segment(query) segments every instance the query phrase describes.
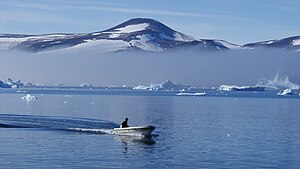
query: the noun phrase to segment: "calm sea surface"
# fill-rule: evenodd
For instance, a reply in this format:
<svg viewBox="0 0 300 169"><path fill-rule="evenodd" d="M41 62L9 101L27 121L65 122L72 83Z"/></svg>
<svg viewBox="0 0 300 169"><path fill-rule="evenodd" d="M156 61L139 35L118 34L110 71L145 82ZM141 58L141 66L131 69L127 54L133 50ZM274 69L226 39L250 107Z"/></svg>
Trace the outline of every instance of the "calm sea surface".
<svg viewBox="0 0 300 169"><path fill-rule="evenodd" d="M21 99L24 93L5 92L0 94L0 168L6 169L53 168L147 168L255 168L281 168L300 169L300 96L290 97L259 97L266 93L257 94L258 97L244 97L242 93L233 94L234 97L215 97L211 96L191 97L156 95L138 95L98 94L92 91L78 94L66 91L52 94L41 91L32 93L39 98L30 102ZM150 124L157 127L152 138L125 137L109 134L112 128L117 126L123 121L125 117L129 117L129 124L133 126Z"/></svg>

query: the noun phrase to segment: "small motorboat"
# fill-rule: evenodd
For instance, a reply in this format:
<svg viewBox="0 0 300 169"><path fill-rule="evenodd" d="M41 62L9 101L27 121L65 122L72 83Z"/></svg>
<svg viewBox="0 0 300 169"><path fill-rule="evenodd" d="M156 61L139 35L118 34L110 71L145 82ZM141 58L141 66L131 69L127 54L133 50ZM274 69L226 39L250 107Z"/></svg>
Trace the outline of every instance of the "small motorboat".
<svg viewBox="0 0 300 169"><path fill-rule="evenodd" d="M155 126L149 125L145 126L130 127L122 128L114 128L113 133L114 134L119 135L136 136L150 136L152 132L155 128Z"/></svg>

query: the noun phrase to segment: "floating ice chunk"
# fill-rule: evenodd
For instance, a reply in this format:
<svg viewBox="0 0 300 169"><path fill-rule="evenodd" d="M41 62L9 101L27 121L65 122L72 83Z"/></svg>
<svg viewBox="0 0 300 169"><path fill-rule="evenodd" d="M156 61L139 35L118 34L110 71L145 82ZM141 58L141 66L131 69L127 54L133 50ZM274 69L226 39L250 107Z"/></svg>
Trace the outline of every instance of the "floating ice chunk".
<svg viewBox="0 0 300 169"><path fill-rule="evenodd" d="M82 83L84 84L80 84L79 87L86 88L92 88L93 86L91 84L87 83Z"/></svg>
<svg viewBox="0 0 300 169"><path fill-rule="evenodd" d="M276 94L279 95L284 96L287 95L291 95L292 94L292 90L290 89L286 89L282 91Z"/></svg>
<svg viewBox="0 0 300 169"><path fill-rule="evenodd" d="M149 90L149 87L148 86L144 86L140 85L132 88L135 90Z"/></svg>
<svg viewBox="0 0 300 169"><path fill-rule="evenodd" d="M178 96L203 96L207 94L205 92L197 93L184 93L183 92L175 94Z"/></svg>
<svg viewBox="0 0 300 169"><path fill-rule="evenodd" d="M13 85L12 84L11 88L15 89L19 87L17 85Z"/></svg>
<svg viewBox="0 0 300 169"><path fill-rule="evenodd" d="M27 94L27 95L22 97L21 99L23 100L30 101L35 100L38 98L35 96L33 96L29 94Z"/></svg>
<svg viewBox="0 0 300 169"><path fill-rule="evenodd" d="M18 90L17 93L27 93L27 91L24 91Z"/></svg>
<svg viewBox="0 0 300 169"><path fill-rule="evenodd" d="M183 89L185 90L191 87L188 85L186 85L174 83L169 80L167 80L167 81L161 84L159 84L151 83L150 86L144 86L140 85L133 88L133 89L138 90L145 90L156 91L160 90L171 91L177 90L179 91L183 91Z"/></svg>
<svg viewBox="0 0 300 169"><path fill-rule="evenodd" d="M221 85L218 89L218 90L225 91L264 91L265 89L265 87L261 86L243 86L227 85Z"/></svg>
<svg viewBox="0 0 300 169"><path fill-rule="evenodd" d="M206 95L206 92L203 92L199 93L194 93L194 96L202 96Z"/></svg>
<svg viewBox="0 0 300 169"><path fill-rule="evenodd" d="M230 85L221 85L218 89L218 90L225 91L232 91L233 88L238 88L238 86Z"/></svg>
<svg viewBox="0 0 300 169"><path fill-rule="evenodd" d="M297 40L293 40L292 43L294 46L299 45L300 45L300 39L295 39Z"/></svg>

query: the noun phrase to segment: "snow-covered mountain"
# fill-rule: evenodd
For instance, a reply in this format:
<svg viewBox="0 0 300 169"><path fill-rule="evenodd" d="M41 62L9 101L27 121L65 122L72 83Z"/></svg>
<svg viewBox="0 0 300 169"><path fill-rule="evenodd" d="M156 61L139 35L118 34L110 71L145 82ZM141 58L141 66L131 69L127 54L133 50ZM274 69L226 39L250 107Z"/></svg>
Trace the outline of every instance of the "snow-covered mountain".
<svg viewBox="0 0 300 169"><path fill-rule="evenodd" d="M251 43L243 45L243 47L254 48L271 48L286 49L296 51L300 51L300 36L292 36L294 37L290 37L278 40L271 40L259 42L253 43Z"/></svg>
<svg viewBox="0 0 300 169"><path fill-rule="evenodd" d="M107 30L90 33L74 34L62 34L28 35L0 34L0 50L15 50L13 49L35 52L68 48L87 48L93 46L99 46L99 48L109 52L113 51L132 50L139 50L160 52L165 50L177 48L189 48L191 47L207 51L215 51L229 49L221 43L210 40L198 40L190 36L174 30L163 24L153 19L137 18L126 21L121 24Z"/></svg>
<svg viewBox="0 0 300 169"><path fill-rule="evenodd" d="M269 47L276 47L296 50L300 50L300 37L293 37L275 41L270 41L255 43L250 43L242 46L222 40L211 39L197 39L183 33L174 30L156 20L144 18L136 18L127 21L107 30L89 33L67 34L59 33L55 34L33 35L1 34L0 35L0 50L23 50L33 52L37 52L53 50L65 49L69 50L81 48L87 49L96 47L99 51L108 52L135 50L158 52L176 49L194 49L198 51L219 51L231 49L237 49L252 48L264 46Z"/></svg>

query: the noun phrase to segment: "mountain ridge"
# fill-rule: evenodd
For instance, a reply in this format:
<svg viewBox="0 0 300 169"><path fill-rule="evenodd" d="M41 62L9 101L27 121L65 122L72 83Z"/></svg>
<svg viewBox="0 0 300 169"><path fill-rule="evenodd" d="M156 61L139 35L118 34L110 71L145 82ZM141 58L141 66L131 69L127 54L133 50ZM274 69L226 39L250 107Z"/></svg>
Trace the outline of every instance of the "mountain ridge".
<svg viewBox="0 0 300 169"><path fill-rule="evenodd" d="M147 18L133 18L106 30L89 33L61 33L36 35L16 34L0 34L0 50L17 50L35 52L39 52L52 50L69 49L82 47L87 48L91 46L98 46L105 51L111 52L133 50L138 50L154 52L159 52L168 50L179 49L187 50L191 49L195 49L201 52L222 51L226 50L245 49L268 48L276 48L296 51L300 51L300 36L294 36L278 40L272 40L259 42L249 43L242 45L235 44L224 40L216 39L197 39L183 33L177 31L156 20Z"/></svg>

